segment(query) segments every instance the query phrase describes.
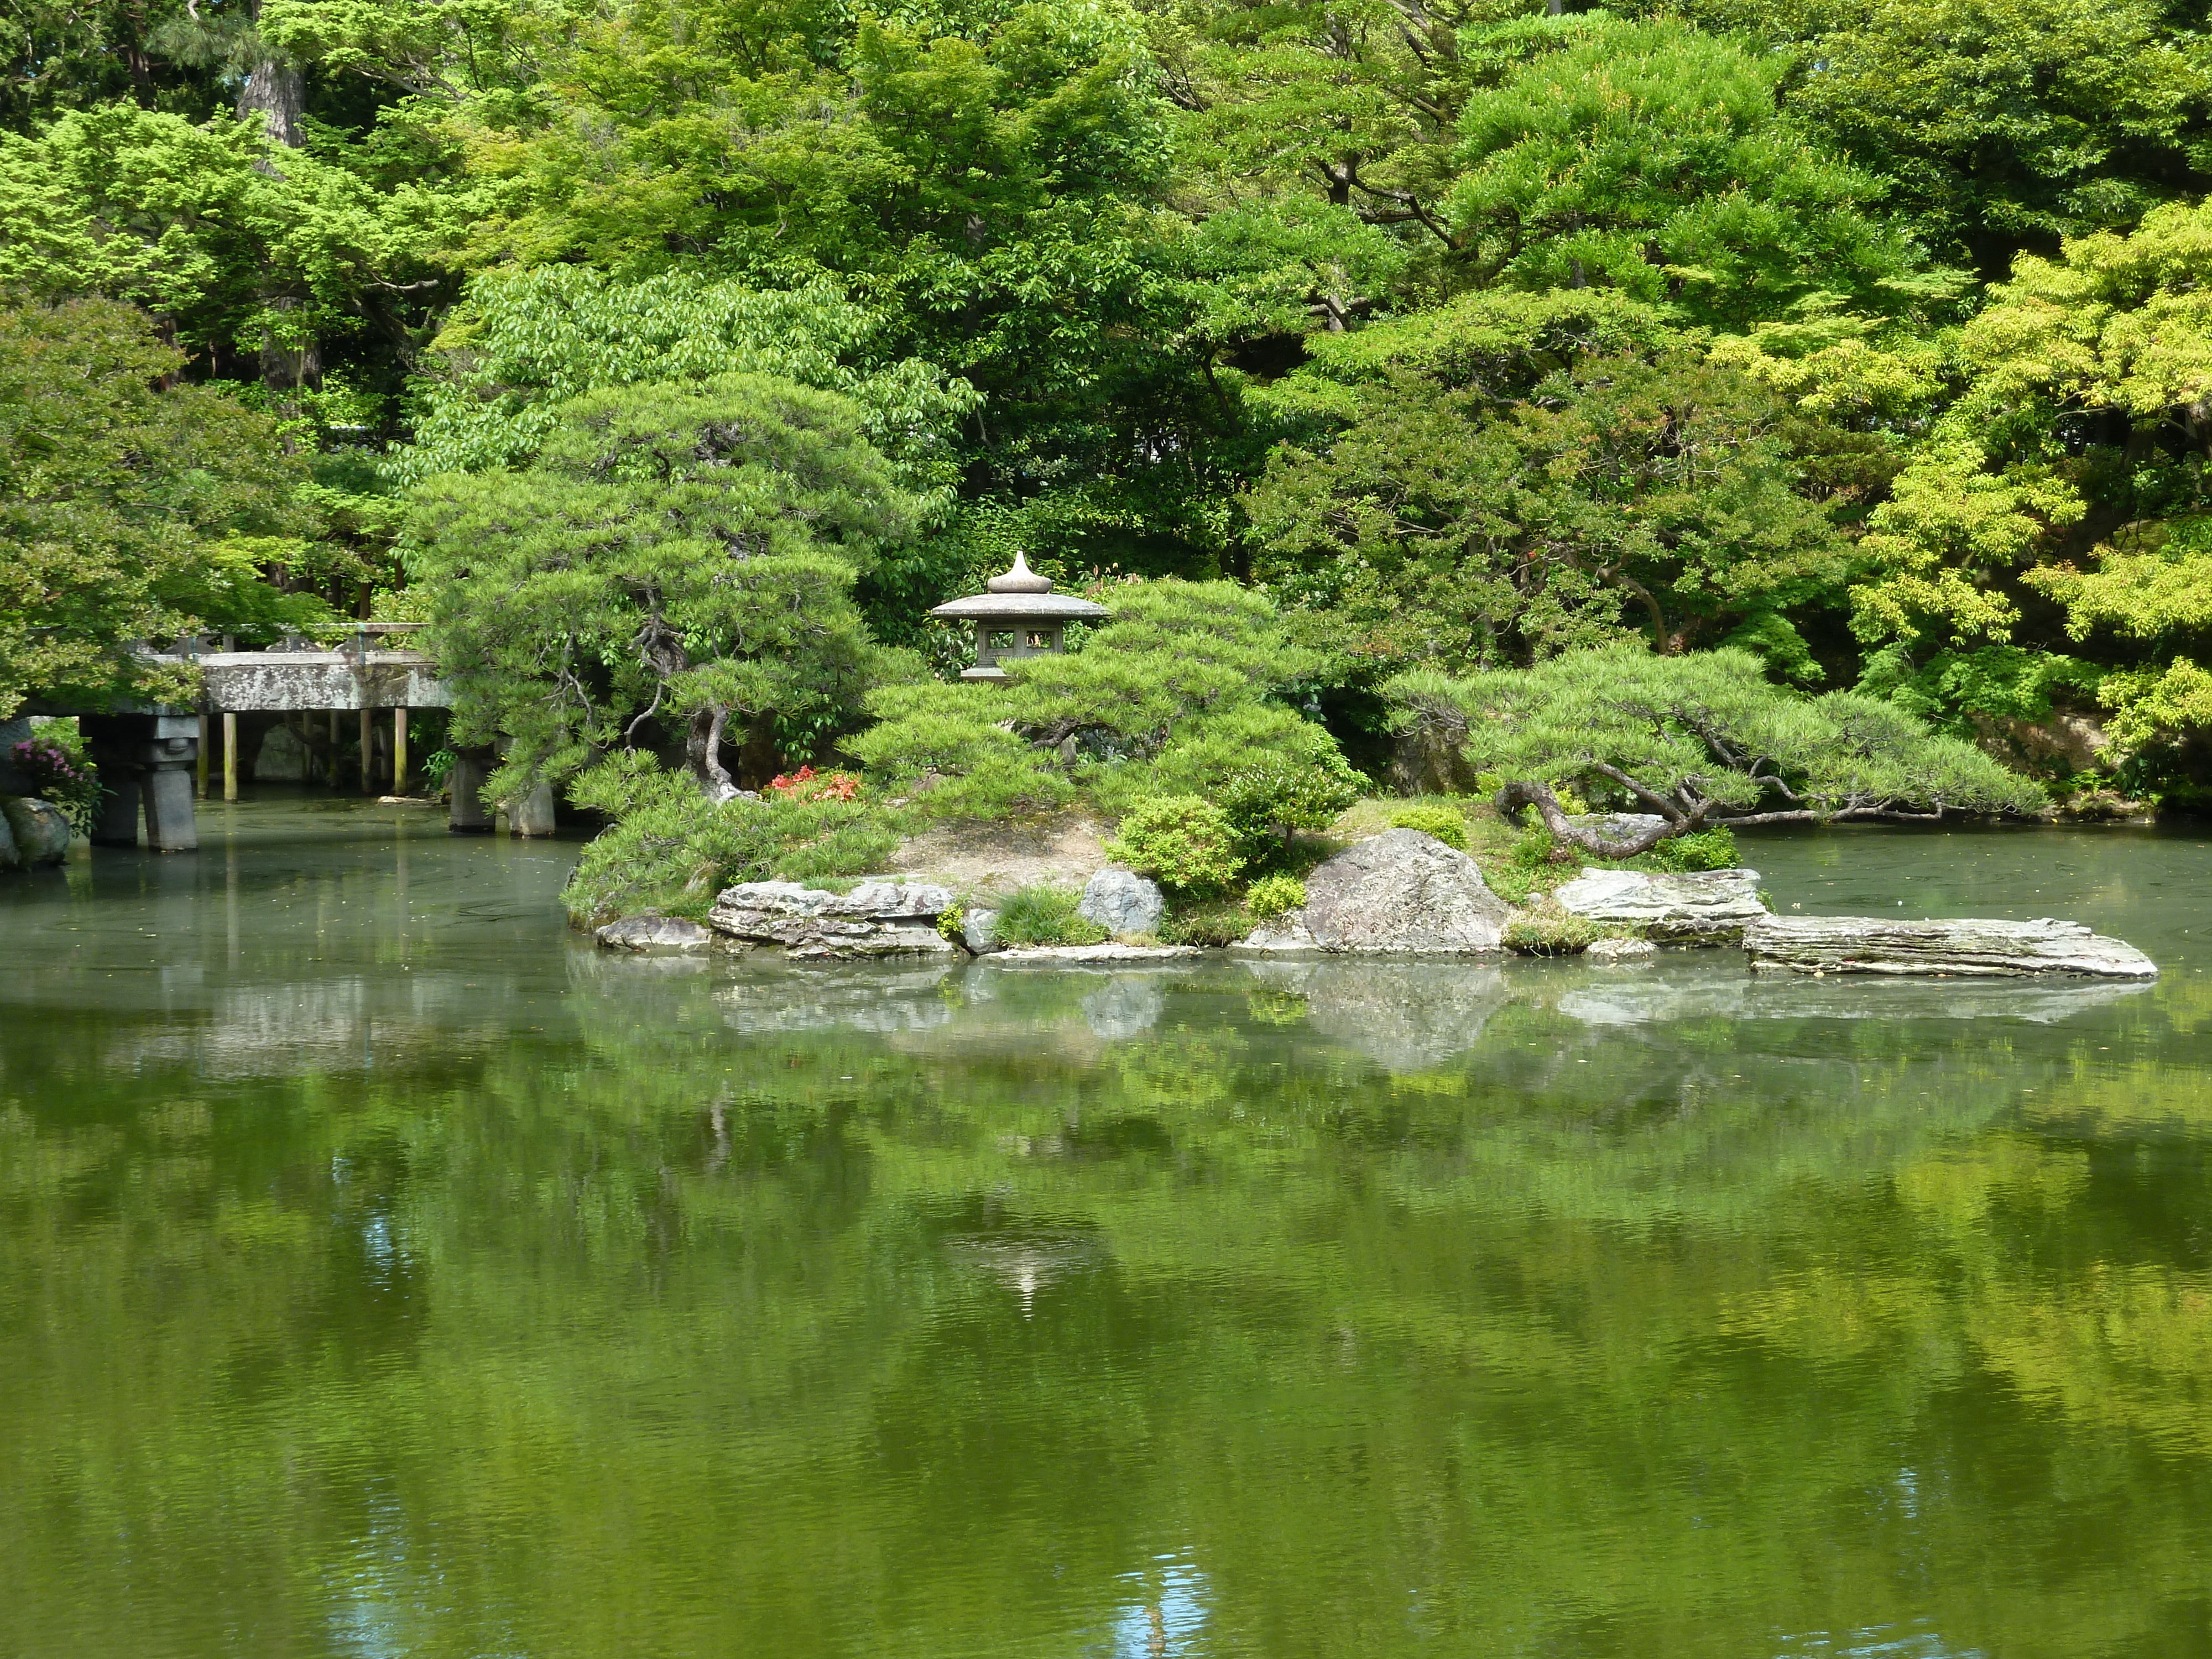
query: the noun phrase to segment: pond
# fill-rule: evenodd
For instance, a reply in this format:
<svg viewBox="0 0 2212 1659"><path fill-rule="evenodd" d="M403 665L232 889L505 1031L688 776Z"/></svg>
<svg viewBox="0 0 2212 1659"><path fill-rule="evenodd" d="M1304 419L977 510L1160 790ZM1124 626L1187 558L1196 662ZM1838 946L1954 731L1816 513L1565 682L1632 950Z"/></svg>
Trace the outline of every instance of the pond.
<svg viewBox="0 0 2212 1659"><path fill-rule="evenodd" d="M1751 1656L2186 1655L2212 1649L2212 840L2147 830L1833 833L1752 844L1778 908L2073 917L2142 945L2166 970L2155 986L1752 981L1730 954L1669 953L1656 966L1209 963L1184 971L756 969L605 959L565 931L554 900L574 845L450 839L431 813L301 798L210 808L197 856L105 855L0 885L0 1654L98 1656Z"/></svg>

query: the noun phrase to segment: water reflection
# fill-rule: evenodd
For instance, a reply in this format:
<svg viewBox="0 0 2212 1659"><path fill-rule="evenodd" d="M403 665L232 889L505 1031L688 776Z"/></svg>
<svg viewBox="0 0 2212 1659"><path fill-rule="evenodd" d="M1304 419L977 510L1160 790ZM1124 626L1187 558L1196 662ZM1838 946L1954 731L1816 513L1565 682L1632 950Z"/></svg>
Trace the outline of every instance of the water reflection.
<svg viewBox="0 0 2212 1659"><path fill-rule="evenodd" d="M0 899L0 1649L41 1653L289 1654L1099 1654L2031 1655L2197 1651L2212 1498L2212 998L2180 933L2212 857L2178 844L2041 840L2043 864L2090 860L2082 920L2150 946L2168 973L2155 987L1756 981L1726 958L1676 954L1628 973L1569 963L1256 963L1110 974L711 964L667 974L575 946L546 907L558 868L508 865L509 846L410 843L403 892L390 832L270 867L241 846L236 886L118 865ZM1806 860L1759 856L1785 903L1837 878ZM1863 879L1914 892L1917 866Z"/></svg>

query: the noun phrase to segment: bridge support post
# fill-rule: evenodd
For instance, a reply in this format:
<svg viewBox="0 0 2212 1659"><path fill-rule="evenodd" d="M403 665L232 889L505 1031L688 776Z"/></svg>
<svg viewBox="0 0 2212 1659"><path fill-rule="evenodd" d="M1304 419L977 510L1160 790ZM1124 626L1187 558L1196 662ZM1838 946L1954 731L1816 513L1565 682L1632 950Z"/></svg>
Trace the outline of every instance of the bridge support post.
<svg viewBox="0 0 2212 1659"><path fill-rule="evenodd" d="M194 851L198 844L193 805L194 774L198 750L198 716L153 714L82 717L80 724L108 791L102 801L89 839L100 846L136 847L142 800L149 848L161 852Z"/></svg>
<svg viewBox="0 0 2212 1659"><path fill-rule="evenodd" d="M147 771L144 784L144 805L149 846L157 852L195 851L198 846L194 811L191 762L188 756L179 764L155 766Z"/></svg>
<svg viewBox="0 0 2212 1659"><path fill-rule="evenodd" d="M457 834L491 834L495 828L494 812L483 795L483 783L492 766L492 752L485 748L459 749L447 781L450 793L449 830Z"/></svg>

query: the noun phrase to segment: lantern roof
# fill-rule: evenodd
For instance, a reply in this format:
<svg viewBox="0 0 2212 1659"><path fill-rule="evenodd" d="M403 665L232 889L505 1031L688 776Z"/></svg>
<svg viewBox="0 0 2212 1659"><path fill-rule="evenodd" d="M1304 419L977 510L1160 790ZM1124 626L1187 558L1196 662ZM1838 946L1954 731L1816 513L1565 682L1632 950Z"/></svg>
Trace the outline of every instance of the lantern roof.
<svg viewBox="0 0 2212 1659"><path fill-rule="evenodd" d="M956 619L1065 622L1100 617L1108 614L1105 606L1074 596L1053 593L1051 579L1030 570L1024 553L1018 552L1010 570L988 580L986 593L962 598L933 608L932 616Z"/></svg>

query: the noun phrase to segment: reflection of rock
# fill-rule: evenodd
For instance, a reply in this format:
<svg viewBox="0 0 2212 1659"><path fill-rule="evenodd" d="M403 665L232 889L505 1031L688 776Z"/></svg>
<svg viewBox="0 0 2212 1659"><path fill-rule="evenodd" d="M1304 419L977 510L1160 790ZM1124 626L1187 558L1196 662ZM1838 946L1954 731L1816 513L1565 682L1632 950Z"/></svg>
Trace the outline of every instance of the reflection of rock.
<svg viewBox="0 0 2212 1659"><path fill-rule="evenodd" d="M2143 953L2124 942L2095 935L2085 926L2046 919L2022 921L1983 919L1891 921L1876 917L1765 917L1745 932L1744 943L1756 969L1800 973L2007 976L2053 974L2129 979L2155 978L2158 969Z"/></svg>
<svg viewBox="0 0 2212 1659"><path fill-rule="evenodd" d="M1256 949L1296 948L1300 927L1320 950L1376 954L1448 954L1500 949L1508 907L1487 888L1474 860L1422 831L1401 829L1361 842L1317 866L1305 879L1306 903L1261 932Z"/></svg>
<svg viewBox="0 0 2212 1659"><path fill-rule="evenodd" d="M713 933L697 921L647 912L609 923L595 931L594 939L604 948L646 954L703 954L714 940Z"/></svg>
<svg viewBox="0 0 2212 1659"><path fill-rule="evenodd" d="M1606 976L1560 995L1559 1012L1590 1025L1626 1026L1700 1018L1947 1019L2005 1018L2048 1024L2148 988L2141 983L2072 981L1852 980L1816 981L1802 978L1754 978L1735 966L1706 965L1631 976Z"/></svg>
<svg viewBox="0 0 2212 1659"><path fill-rule="evenodd" d="M1271 988L1304 995L1310 1028L1368 1054L1392 1071L1431 1068L1476 1043L1490 1015L1510 1000L1506 976L1499 969L1447 963L1306 961L1249 962L1248 971Z"/></svg>
<svg viewBox="0 0 2212 1659"><path fill-rule="evenodd" d="M26 866L62 862L66 859L71 832L67 820L59 809L46 800L34 798L0 796L0 816L4 816L18 859Z"/></svg>
<svg viewBox="0 0 2212 1659"><path fill-rule="evenodd" d="M1086 883L1078 908L1079 914L1115 936L1156 932L1164 915L1164 903L1161 890L1152 881L1126 868L1109 865L1092 874Z"/></svg>
<svg viewBox="0 0 2212 1659"><path fill-rule="evenodd" d="M721 891L708 920L719 933L749 941L781 945L794 958L865 957L905 954L951 955L958 948L938 933L935 919L955 904L950 890L933 884L878 878L861 881L842 894L785 882L739 884Z"/></svg>
<svg viewBox="0 0 2212 1659"><path fill-rule="evenodd" d="M1136 1036L1156 1024L1164 1007L1164 995L1156 978L1147 975L1127 975L1115 976L1103 988L1083 998L1080 1006L1085 1021L1096 1035L1109 1041Z"/></svg>
<svg viewBox="0 0 2212 1659"><path fill-rule="evenodd" d="M1201 956L1198 947L1178 945L1132 946L1115 942L1091 945L1023 947L1001 951L991 958L995 965L1012 967L1059 967L1090 965L1107 966L1176 960Z"/></svg>
<svg viewBox="0 0 2212 1659"><path fill-rule="evenodd" d="M946 1255L957 1265L988 1274L1016 1291L1025 1316L1031 1311L1036 1294L1057 1279L1103 1265L1105 1252L1100 1241L1086 1233L1009 1231L951 1236L941 1241Z"/></svg>
<svg viewBox="0 0 2212 1659"><path fill-rule="evenodd" d="M1595 965L1612 965L1650 962L1656 957L1656 948L1650 940L1633 938L1610 938L1594 940L1583 952L1585 960Z"/></svg>
<svg viewBox="0 0 2212 1659"><path fill-rule="evenodd" d="M1757 895L1758 873L1745 869L1671 873L1585 867L1579 878L1559 887L1553 896L1571 914L1594 921L1637 924L1655 938L1719 943L1737 939L1747 924L1769 914Z"/></svg>
<svg viewBox="0 0 2212 1659"><path fill-rule="evenodd" d="M909 1031L943 1025L952 1018L952 1008L940 992L951 968L949 963L902 970L827 967L750 975L716 990L730 1028L747 1033L847 1029L878 1032Z"/></svg>

